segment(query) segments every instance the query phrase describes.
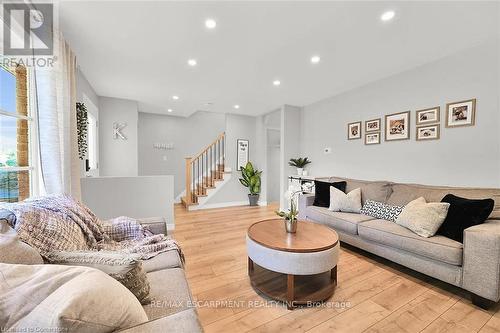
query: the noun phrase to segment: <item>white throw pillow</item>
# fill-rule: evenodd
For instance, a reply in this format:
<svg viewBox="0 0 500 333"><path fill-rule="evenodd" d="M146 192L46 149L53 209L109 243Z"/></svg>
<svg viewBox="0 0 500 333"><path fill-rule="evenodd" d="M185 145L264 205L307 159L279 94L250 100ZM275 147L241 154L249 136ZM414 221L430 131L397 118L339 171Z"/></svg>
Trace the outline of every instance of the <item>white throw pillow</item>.
<svg viewBox="0 0 500 333"><path fill-rule="evenodd" d="M2 297L0 304L0 322L5 329L14 331L36 326L37 330L51 332L81 332L104 333L122 329L140 324L149 320L142 306L132 293L117 281L105 273L93 268L55 265L50 264L40 265L18 265L0 264L0 293Z"/></svg>
<svg viewBox="0 0 500 333"><path fill-rule="evenodd" d="M422 237L431 237L435 235L437 231L444 221L447 215L450 204L448 203L435 202L427 203L423 197L414 200L407 204L396 220L397 224L407 228Z"/></svg>
<svg viewBox="0 0 500 333"><path fill-rule="evenodd" d="M329 210L334 211L346 212L359 213L362 207L361 200L361 189L359 188L353 190L347 194L340 190L332 186L330 188L330 203Z"/></svg>

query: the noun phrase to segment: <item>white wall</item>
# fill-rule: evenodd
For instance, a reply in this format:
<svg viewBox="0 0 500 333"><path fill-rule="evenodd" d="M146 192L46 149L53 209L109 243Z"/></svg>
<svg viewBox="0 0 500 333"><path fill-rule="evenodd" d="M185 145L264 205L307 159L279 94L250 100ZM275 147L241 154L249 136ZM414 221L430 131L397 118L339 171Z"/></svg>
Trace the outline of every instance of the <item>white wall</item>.
<svg viewBox="0 0 500 333"><path fill-rule="evenodd" d="M199 111L186 118L182 117L144 113L139 113L138 141L139 163L139 175L159 175L164 174L173 175L175 179L174 195L177 196L185 189L185 158L193 156L201 151L209 144L215 140L225 129L225 115L220 113L207 112ZM152 147L154 143L172 143L175 147L171 150L156 149Z"/></svg>
<svg viewBox="0 0 500 333"><path fill-rule="evenodd" d="M172 230L174 225L173 188L173 176L149 176L145 177L96 177L84 178L81 180L82 190L82 200L101 218L106 219L121 216L128 216L134 218L163 217L166 219L168 228Z"/></svg>
<svg viewBox="0 0 500 333"><path fill-rule="evenodd" d="M280 163L281 167L280 172L281 176L280 183L280 193L283 194L288 188L288 176L296 171L288 165L289 159L299 157L300 153L300 130L301 108L295 106L283 105L281 112L281 130L280 132L281 136L280 143ZM289 206L284 201L284 196L281 194L280 206L282 210Z"/></svg>
<svg viewBox="0 0 500 333"><path fill-rule="evenodd" d="M500 169L499 54L497 41L472 48L443 59L307 106L303 110L301 116L301 155L307 156L313 161L309 168L315 176L335 175L364 179L383 179L395 181L445 185L500 187ZM363 121L411 109L411 140L384 143L365 147L363 140L348 141L346 125L350 122ZM475 127L444 128L445 103L477 97L476 122ZM422 142L415 140L415 110L432 107L441 106L441 140ZM332 153L326 156L323 152L324 147L332 147Z"/></svg>
<svg viewBox="0 0 500 333"><path fill-rule="evenodd" d="M267 177L267 200L269 203L274 202L279 202L281 197L280 188L280 171L281 167L280 160L280 130L276 129L267 129L267 165L266 169Z"/></svg>
<svg viewBox="0 0 500 333"><path fill-rule="evenodd" d="M99 148L100 176L138 176L138 113L137 102L129 100L106 97L99 97ZM113 122L124 123L128 125L121 131L127 139L123 141L121 138L115 139L113 135Z"/></svg>

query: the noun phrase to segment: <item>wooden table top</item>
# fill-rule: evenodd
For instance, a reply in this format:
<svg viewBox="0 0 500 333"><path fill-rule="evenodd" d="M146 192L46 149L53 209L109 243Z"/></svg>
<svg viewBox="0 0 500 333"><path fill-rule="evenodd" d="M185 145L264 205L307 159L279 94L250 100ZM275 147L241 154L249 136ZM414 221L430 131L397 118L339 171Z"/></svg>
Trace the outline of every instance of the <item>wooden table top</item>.
<svg viewBox="0 0 500 333"><path fill-rule="evenodd" d="M322 225L310 222L298 220L297 233L287 233L285 229L284 220L276 218L257 222L251 225L248 230L248 234L249 238L263 246L277 250L291 252L299 252L303 253L323 251L331 248L337 245L338 241L338 235L334 230Z"/></svg>

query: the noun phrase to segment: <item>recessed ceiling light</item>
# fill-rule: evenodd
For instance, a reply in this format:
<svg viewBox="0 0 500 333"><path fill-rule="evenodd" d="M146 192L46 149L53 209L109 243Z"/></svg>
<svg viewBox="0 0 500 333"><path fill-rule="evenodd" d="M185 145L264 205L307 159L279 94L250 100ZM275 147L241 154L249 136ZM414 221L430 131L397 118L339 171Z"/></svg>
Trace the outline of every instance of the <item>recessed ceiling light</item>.
<svg viewBox="0 0 500 333"><path fill-rule="evenodd" d="M168 113L172 113L174 111L172 109L168 109L167 111Z"/></svg>
<svg viewBox="0 0 500 333"><path fill-rule="evenodd" d="M234 105L234 107L233 105L234 109L238 109L241 107L238 105Z"/></svg>
<svg viewBox="0 0 500 333"><path fill-rule="evenodd" d="M274 80L273 83L274 86L279 86L281 84L280 80Z"/></svg>
<svg viewBox="0 0 500 333"><path fill-rule="evenodd" d="M392 11L387 11L382 14L380 18L383 21L389 21L394 18L395 14L395 12L391 10Z"/></svg>
<svg viewBox="0 0 500 333"><path fill-rule="evenodd" d="M171 97L173 98L171 99L178 100L179 98L179 96L175 95Z"/></svg>
<svg viewBox="0 0 500 333"><path fill-rule="evenodd" d="M310 60L312 62L310 63L316 64L320 62L320 57L316 55L314 56L312 56Z"/></svg>
<svg viewBox="0 0 500 333"><path fill-rule="evenodd" d="M217 24L215 20L213 19L207 19L205 22L205 26L209 29L213 29L215 28Z"/></svg>
<svg viewBox="0 0 500 333"><path fill-rule="evenodd" d="M189 66L196 66L197 64L197 63L196 59L189 59L188 62L187 62Z"/></svg>

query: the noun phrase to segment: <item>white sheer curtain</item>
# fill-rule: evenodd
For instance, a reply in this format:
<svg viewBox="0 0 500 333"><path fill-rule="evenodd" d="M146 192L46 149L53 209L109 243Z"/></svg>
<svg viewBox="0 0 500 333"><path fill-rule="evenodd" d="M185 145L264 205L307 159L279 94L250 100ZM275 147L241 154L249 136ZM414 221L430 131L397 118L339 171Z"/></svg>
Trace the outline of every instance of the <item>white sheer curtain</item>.
<svg viewBox="0 0 500 333"><path fill-rule="evenodd" d="M34 163L35 170L38 174L38 186L33 186L37 190L35 195L56 194L69 194L78 199L81 197L80 186L80 166L78 156L76 121L76 60L75 56L62 36L62 34L54 37L54 55L57 57L53 67L41 68L34 69L32 82L33 114L36 121L36 128L32 133L32 139L35 143L37 152Z"/></svg>

